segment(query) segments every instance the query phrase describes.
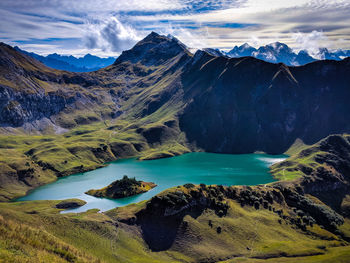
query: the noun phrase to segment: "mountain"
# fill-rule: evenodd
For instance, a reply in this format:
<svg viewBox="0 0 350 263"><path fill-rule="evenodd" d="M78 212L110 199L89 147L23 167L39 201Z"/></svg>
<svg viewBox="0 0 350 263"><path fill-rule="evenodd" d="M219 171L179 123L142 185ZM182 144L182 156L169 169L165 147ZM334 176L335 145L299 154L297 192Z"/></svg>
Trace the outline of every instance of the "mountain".
<svg viewBox="0 0 350 263"><path fill-rule="evenodd" d="M223 54L219 49L207 48L205 48L202 50L214 56L225 56L224 52Z"/></svg>
<svg viewBox="0 0 350 263"><path fill-rule="evenodd" d="M319 56L322 58L320 59L336 60L341 60L341 59L336 53L332 53L326 48L322 48L320 49L319 50Z"/></svg>
<svg viewBox="0 0 350 263"><path fill-rule="evenodd" d="M337 132L347 132L350 128L343 114L350 111L349 107L344 98L350 95L346 87L350 80L346 75L349 71L350 59L339 61L319 61L299 67L288 67L283 64L272 64L250 57L229 59L222 57L214 58L203 52L198 51L194 57L199 59L187 69L182 78L184 87L185 98L191 98L190 102L179 117L181 129L185 132L190 142L195 143L198 147L210 152L242 153L253 152L257 150L272 153L283 153L298 137L308 143L313 143L329 134ZM321 122L323 128L318 127Z"/></svg>
<svg viewBox="0 0 350 263"><path fill-rule="evenodd" d="M27 52L23 50L18 47L15 47L16 50L21 52L38 60L47 66L56 69L69 71L74 72L85 72L94 71L108 66L112 64L116 59L112 57L106 58L102 58L88 54L83 57L77 58L73 56L67 56L56 54L57 53L46 55L48 56L42 56L32 52Z"/></svg>
<svg viewBox="0 0 350 263"><path fill-rule="evenodd" d="M306 57L307 54L304 50L299 56L292 51L288 46L284 44L279 42L275 42L275 43L270 44L263 47L260 47L257 51L252 54L256 58L275 63L283 63L287 65L302 65L301 61L297 60L297 58L301 58L307 61L307 63L310 62L315 61L310 57Z"/></svg>
<svg viewBox="0 0 350 263"><path fill-rule="evenodd" d="M147 201L101 213L94 209L81 213L59 213L66 204L83 205L76 200L56 201L0 202L0 241L6 245L0 252L0 259L14 258L19 262L48 260L54 262L225 262L229 261L284 262L329 262L348 261L350 233L349 212L349 165L350 142L349 105L350 59L315 61L302 66L288 66L282 63L271 63L252 57L232 58L214 55L200 50L193 54L177 39L152 33L125 52L110 66L94 72L76 73L53 69L5 44L0 44L0 201L7 201L23 195L28 191L64 176L95 169L120 158L137 158L146 160L169 157L193 151L202 151L220 153L252 153L258 151L281 154L292 148L295 153L285 161L272 167L271 173L277 181L267 185L247 186L198 185L188 184L168 189ZM266 47L273 54L290 54L289 49L282 45Z"/></svg>
<svg viewBox="0 0 350 263"><path fill-rule="evenodd" d="M232 57L239 57L252 56L254 51L255 52L258 50L253 47L252 47L248 44L246 43L242 45L238 47L239 46L235 46L233 49L226 53L227 56Z"/></svg>
<svg viewBox="0 0 350 263"><path fill-rule="evenodd" d="M335 55L342 59L346 57L349 57L350 55L350 50L344 50L338 49L340 50L336 50L334 53Z"/></svg>
<svg viewBox="0 0 350 263"><path fill-rule="evenodd" d="M348 82L349 58L339 62L331 61L319 61L299 67L289 67L282 64L269 63L253 58L237 58L215 57L203 51L199 51L192 55L183 44L176 39L152 33L129 50L122 53L111 67L97 72L78 74L53 71L29 59L7 46L2 45L3 57L13 55L4 65L2 77L5 81L10 77L16 85L2 86L4 96L1 106L3 114L1 124L13 127L18 127L46 117L56 126L73 127L80 123L61 123L54 117L68 107L73 107L72 112L88 111L96 114L102 107L110 119L121 115L142 118L173 109L172 113L179 121L180 128L187 136L188 140L204 150L218 152L253 152L257 150L273 153L283 153L298 137L312 143L334 132L345 132L349 130L349 125L344 116L350 109L346 102L349 92L346 86ZM265 54L272 54L279 58L292 53L286 45L276 43L259 49L254 53L260 58ZM101 120L106 117L99 115L92 119ZM207 115L198 113L207 111L208 106L210 110ZM328 124L320 130L319 123ZM136 91L142 89L142 99ZM45 91L47 95L38 95ZM30 103L34 98L38 102ZM28 98L27 91L32 93ZM10 69L17 66L16 71ZM19 65L18 60L25 64ZM30 61L31 67L26 66ZM214 140L207 140L208 136Z"/></svg>
<svg viewBox="0 0 350 263"><path fill-rule="evenodd" d="M307 51L305 50L300 50L296 57L295 56L294 63L297 63L299 65L304 65L310 63L314 61L316 61L316 59L315 59L309 55Z"/></svg>
<svg viewBox="0 0 350 263"><path fill-rule="evenodd" d="M306 64L317 60L308 54L307 50L302 50L296 53L290 48L285 44L279 42L275 42L267 45L266 46L262 46L257 49L253 47L246 43L240 46L236 46L231 50L227 52L224 52L224 54L232 58L249 56L255 57L262 60L273 63L283 63L290 66L297 66ZM334 52L330 52L327 48L320 48L317 57L322 60L328 59L329 60L340 60L343 58L350 56L350 52L346 50L339 50Z"/></svg>
<svg viewBox="0 0 350 263"><path fill-rule="evenodd" d="M117 59L114 64L115 65L125 62L130 62L134 64L139 63L146 65L155 65L157 66L164 63L170 59L177 56L181 54L188 53L186 46L180 42L176 38L163 36L153 32L136 44L131 50L123 51L121 55Z"/></svg>

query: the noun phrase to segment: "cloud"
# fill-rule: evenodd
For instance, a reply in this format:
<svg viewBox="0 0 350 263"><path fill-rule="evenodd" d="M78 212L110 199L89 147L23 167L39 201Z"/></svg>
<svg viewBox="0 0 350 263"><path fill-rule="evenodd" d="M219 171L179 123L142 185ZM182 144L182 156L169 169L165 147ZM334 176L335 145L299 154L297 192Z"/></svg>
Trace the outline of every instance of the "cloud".
<svg viewBox="0 0 350 263"><path fill-rule="evenodd" d="M122 50L130 48L137 40L153 31L165 34L171 33L189 46L197 48L208 47L230 49L235 45L249 42L256 46L263 45L276 41L284 42L295 49L302 49L315 50L319 45L330 47L333 42L332 47L350 49L350 16L350 0L295 0L291 1L271 0L166 0L59 0L0 0L0 7L0 40L10 43L26 45L32 49L36 43L36 52L42 45L44 53L49 52L49 45L52 44L52 51L61 53L70 51L75 54L85 52L117 55ZM313 39L318 35L312 31L321 32L327 39ZM307 45L312 42L311 48Z"/></svg>
<svg viewBox="0 0 350 263"><path fill-rule="evenodd" d="M116 17L112 17L107 20L98 22L93 24L89 24L87 28L87 32L84 38L86 46L91 49L95 49L98 48L106 51L119 52L128 49L133 45L141 38L137 36L136 31L132 27L122 24Z"/></svg>
<svg viewBox="0 0 350 263"><path fill-rule="evenodd" d="M322 59L322 55L320 52L320 48L330 48L330 43L328 37L321 31L317 31L315 30L309 33L303 33L299 32L292 35L292 37L297 44L299 48L303 50L307 50L309 54L315 58L320 59Z"/></svg>
<svg viewBox="0 0 350 263"><path fill-rule="evenodd" d="M174 27L169 27L167 31L169 35L170 34L174 36L182 42L188 47L194 49L199 49L203 48L208 47L208 43L209 33L206 31L193 31L184 28ZM164 34L166 34L165 31Z"/></svg>

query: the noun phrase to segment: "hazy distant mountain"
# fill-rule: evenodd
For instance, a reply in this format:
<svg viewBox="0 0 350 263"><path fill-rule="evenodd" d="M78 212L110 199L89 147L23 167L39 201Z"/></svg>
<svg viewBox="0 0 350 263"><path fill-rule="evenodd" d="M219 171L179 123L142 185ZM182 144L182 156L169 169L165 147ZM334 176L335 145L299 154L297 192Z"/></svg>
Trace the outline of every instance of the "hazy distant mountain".
<svg viewBox="0 0 350 263"><path fill-rule="evenodd" d="M258 51L255 48L250 46L250 45L246 43L242 45L238 47L239 46L235 46L233 49L226 53L229 57L237 57L252 56L253 52Z"/></svg>
<svg viewBox="0 0 350 263"><path fill-rule="evenodd" d="M334 53L332 53L326 48L321 48L319 54L320 54L320 58L322 59L335 60L341 60L341 59L338 54Z"/></svg>
<svg viewBox="0 0 350 263"><path fill-rule="evenodd" d="M303 65L314 61L318 59L311 56L306 50L302 50L297 53L292 50L288 45L279 42L275 42L264 46L262 46L257 49L253 47L246 43L240 46L236 46L231 50L227 52L221 52L230 57L240 57L251 56L268 62L277 63L283 63L287 65L294 66ZM340 60L346 57L350 56L350 50L338 50L334 52L330 52L327 48L319 48L318 58L322 60L326 59L333 60Z"/></svg>
<svg viewBox="0 0 350 263"><path fill-rule="evenodd" d="M108 66L112 64L116 60L113 57L103 58L89 54L88 54L83 57L77 58L71 55L69 56L60 55L56 53L47 55L48 56L42 56L32 52L28 52L23 50L16 46L15 49L38 60L47 66L55 69L71 71L72 72L88 72L97 70Z"/></svg>

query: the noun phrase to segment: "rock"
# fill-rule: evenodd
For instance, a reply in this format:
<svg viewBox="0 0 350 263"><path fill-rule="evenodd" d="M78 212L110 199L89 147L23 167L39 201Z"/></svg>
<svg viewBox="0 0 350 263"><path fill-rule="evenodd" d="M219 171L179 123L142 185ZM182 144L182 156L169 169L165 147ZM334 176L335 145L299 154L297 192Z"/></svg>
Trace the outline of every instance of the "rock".
<svg viewBox="0 0 350 263"><path fill-rule="evenodd" d="M56 205L55 207L59 209L70 209L80 207L86 204L86 201L78 199L68 199L63 201L62 201L57 204Z"/></svg>

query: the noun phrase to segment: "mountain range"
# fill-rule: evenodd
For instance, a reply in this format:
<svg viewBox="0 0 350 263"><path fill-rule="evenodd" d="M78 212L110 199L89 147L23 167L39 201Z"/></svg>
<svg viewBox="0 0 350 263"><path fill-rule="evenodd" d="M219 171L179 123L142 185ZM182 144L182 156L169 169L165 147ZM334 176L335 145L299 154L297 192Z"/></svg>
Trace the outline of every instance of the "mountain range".
<svg viewBox="0 0 350 263"><path fill-rule="evenodd" d="M96 71L80 73L57 70L46 66L39 61L5 44L0 45L0 201L7 201L24 195L30 190L68 175L95 169L117 159L135 157L144 160L163 158L196 151L219 153L246 153L263 152L272 154L293 153L286 161L273 166L271 172L279 181L267 185L249 186L195 185L189 184L169 189L147 201L101 213L93 209L81 214L59 214L57 208L61 201L1 202L0 229L8 244L17 243L7 252L17 256L19 248L33 246L23 257L28 257L38 250L45 254L41 258L58 257L67 261L98 262L95 258L103 258L107 262L234 262L241 259L261 262L269 258L274 262L300 262L317 262L349 258L348 250L350 237L349 204L350 138L349 105L350 59L313 61L302 66L289 66L284 63L272 63L250 56L237 57L217 56L218 50L198 50L193 54L177 39L152 32L129 50L124 51L111 65ZM27 239L33 236L36 243L30 242L17 234L17 229L25 230ZM289 48L266 47L268 53L277 48L281 54L289 54ZM243 54L250 48L246 45L234 51Z"/></svg>
<svg viewBox="0 0 350 263"><path fill-rule="evenodd" d="M326 48L320 48L317 53L317 58L313 57L305 50L300 50L299 52L295 52L285 44L279 42L275 42L258 48L255 48L246 43L240 46L236 46L231 50L226 52L219 49L209 48L205 48L202 50L215 56L225 56L235 58L250 56L272 63L283 63L290 66L297 66L306 64L318 60L340 60L350 56L350 50L337 50L333 52L330 51ZM113 64L116 58L110 57L106 58L102 58L88 54L83 57L77 58L71 55L69 56L60 55L55 53L44 56L31 52L24 51L18 47L15 47L16 50L21 52L38 60L47 66L55 69L71 71L72 72L86 72L95 71ZM166 37L177 39L170 35L169 35Z"/></svg>
<svg viewBox="0 0 350 263"><path fill-rule="evenodd" d="M84 57L77 58L71 55L70 56L60 55L55 53L44 56L31 52L24 51L18 47L15 47L16 50L36 59L44 64L49 67L56 69L69 71L74 72L87 72L94 71L106 67L110 65L115 61L115 57L102 58L87 53Z"/></svg>
<svg viewBox="0 0 350 263"><path fill-rule="evenodd" d="M66 128L80 123L59 123L58 115L66 115L66 107L72 108L70 115L76 110L82 109L94 113L96 121L105 118L104 115L114 118L122 114L140 118L161 114L163 118L175 118L179 128L185 132L190 142L205 150L217 152L253 152L257 150L273 153L282 153L298 138L311 142L315 142L333 132L344 132L350 129L344 114L350 111L346 99L349 95L347 71L349 67L349 59L317 61L300 67L289 67L284 64L269 63L252 57L232 58L214 56L204 51L199 50L192 55L185 46L175 38L171 38L152 33L129 50L122 53L111 66L92 73L65 73L48 68L2 43L1 91L2 97L0 108L2 112L0 122L2 126L18 127L38 121L45 117L55 125ZM319 129L319 123L327 124L324 129ZM169 109L175 109L169 117ZM219 139L207 140L208 136ZM208 114L199 114L207 110ZM101 116L101 107L104 112Z"/></svg>
<svg viewBox="0 0 350 263"><path fill-rule="evenodd" d="M228 52L217 50L218 53L215 55L223 55L234 58L235 57L240 57L251 56L268 62L275 63L283 63L290 66L298 66L302 65L318 60L341 60L346 57L350 57L350 50L337 50L333 52L330 51L326 48L320 48L317 53L317 58L313 57L305 50L301 50L298 52L294 51L284 43L276 42L257 48L255 48L246 43L240 46L236 46Z"/></svg>

